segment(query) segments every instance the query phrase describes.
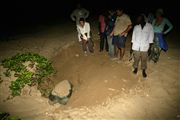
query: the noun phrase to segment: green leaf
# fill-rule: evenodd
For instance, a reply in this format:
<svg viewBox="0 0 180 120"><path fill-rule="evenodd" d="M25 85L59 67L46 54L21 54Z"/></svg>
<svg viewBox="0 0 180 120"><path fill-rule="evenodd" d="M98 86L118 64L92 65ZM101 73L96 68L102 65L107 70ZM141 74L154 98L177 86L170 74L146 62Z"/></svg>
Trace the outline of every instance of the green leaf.
<svg viewBox="0 0 180 120"><path fill-rule="evenodd" d="M16 80L11 82L10 88L12 92L12 95L15 96L20 95L22 87L23 88L27 83L27 85L31 85L35 83L35 82L39 84L40 83L41 83L43 78L53 73L54 71L53 67L50 61L49 61L44 57L37 54L28 52L29 53L25 53L19 54L19 53L14 56L10 58L4 59L2 62L3 67L8 68L8 69L5 74L8 76L10 75L10 71L15 71L16 78L17 77L18 77ZM37 69L36 73L33 73L27 70L26 65L25 67L22 63L27 61L31 61L33 65L35 62L37 63L36 68Z"/></svg>

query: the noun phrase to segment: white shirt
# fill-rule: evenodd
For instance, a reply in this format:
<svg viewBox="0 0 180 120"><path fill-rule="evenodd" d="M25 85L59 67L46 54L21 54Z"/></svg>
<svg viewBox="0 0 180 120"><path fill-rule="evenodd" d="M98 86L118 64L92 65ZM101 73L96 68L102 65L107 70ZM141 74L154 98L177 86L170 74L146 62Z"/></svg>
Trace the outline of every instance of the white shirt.
<svg viewBox="0 0 180 120"><path fill-rule="evenodd" d="M153 28L151 24L147 23L146 23L144 27L143 26L143 30L141 26L142 25L136 25L133 30L132 40L131 42L133 43L132 48L132 50L138 51L142 51L144 52L148 51L149 47L149 44L152 43L153 43L154 35Z"/></svg>
<svg viewBox="0 0 180 120"><path fill-rule="evenodd" d="M77 25L78 37L79 41L83 41L81 39L81 35L84 40L88 40L90 37L90 26L88 22L85 22L84 26L83 27L79 25ZM87 32L87 36L85 35Z"/></svg>

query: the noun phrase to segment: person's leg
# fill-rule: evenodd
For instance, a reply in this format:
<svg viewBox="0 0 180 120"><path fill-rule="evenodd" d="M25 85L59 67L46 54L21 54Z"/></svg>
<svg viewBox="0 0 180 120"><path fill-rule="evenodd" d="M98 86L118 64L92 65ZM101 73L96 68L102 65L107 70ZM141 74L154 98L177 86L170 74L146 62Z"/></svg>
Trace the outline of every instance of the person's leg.
<svg viewBox="0 0 180 120"><path fill-rule="evenodd" d="M112 37L110 40L110 46L109 44L110 47L110 51L109 49L111 57L114 57L114 45L112 43Z"/></svg>
<svg viewBox="0 0 180 120"><path fill-rule="evenodd" d="M125 46L126 38L127 37L123 36L121 38L121 45L122 43L121 48L121 57L120 55L121 58L120 59L122 60L125 54Z"/></svg>
<svg viewBox="0 0 180 120"><path fill-rule="evenodd" d="M112 43L112 37L111 36L107 36L107 40L109 48L109 51L108 49L110 57L113 57L114 55L114 45Z"/></svg>
<svg viewBox="0 0 180 120"><path fill-rule="evenodd" d="M114 58L111 60L115 60L118 59L118 36L113 36L112 40L112 44L114 49L113 51L114 55L113 54Z"/></svg>
<svg viewBox="0 0 180 120"><path fill-rule="evenodd" d="M111 57L110 50L111 52L111 45L110 47L111 41L110 42L111 37L109 36L107 36L107 41L109 48L108 52Z"/></svg>
<svg viewBox="0 0 180 120"><path fill-rule="evenodd" d="M120 60L122 60L124 56L125 52L125 48L121 48L120 55Z"/></svg>
<svg viewBox="0 0 180 120"><path fill-rule="evenodd" d="M118 48L117 51L117 56L118 60L120 60L121 54L121 48Z"/></svg>
<svg viewBox="0 0 180 120"><path fill-rule="evenodd" d="M159 59L160 55L160 48L157 46L155 46L154 49L152 56L152 61L153 59L154 63L157 63Z"/></svg>
<svg viewBox="0 0 180 120"><path fill-rule="evenodd" d="M133 72L135 75L138 71L138 67L140 59L140 52L138 51L133 51L134 61L133 66L134 70Z"/></svg>
<svg viewBox="0 0 180 120"><path fill-rule="evenodd" d="M105 33L104 35L105 47L105 48L108 53L109 47L107 37L107 35Z"/></svg>
<svg viewBox="0 0 180 120"><path fill-rule="evenodd" d="M155 33L154 40L154 52L153 59L154 63L157 63L159 59L160 55L160 49L159 45L160 47L158 35L159 34Z"/></svg>
<svg viewBox="0 0 180 120"><path fill-rule="evenodd" d="M147 60L148 56L147 52L141 52L141 65L142 73L143 77L147 77L146 71L147 67Z"/></svg>
<svg viewBox="0 0 180 120"><path fill-rule="evenodd" d="M116 42L116 58L119 59L120 59L121 49L119 46L119 37L118 35Z"/></svg>
<svg viewBox="0 0 180 120"><path fill-rule="evenodd" d="M114 44L114 57L118 58L117 57L117 49L118 49L116 44Z"/></svg>
<svg viewBox="0 0 180 120"><path fill-rule="evenodd" d="M114 55L117 59L118 57L119 51L118 42L118 38L116 37L115 43L114 46L115 44L114 48L114 52L115 54Z"/></svg>
<svg viewBox="0 0 180 120"><path fill-rule="evenodd" d="M103 51L104 47L104 37L102 32L100 35L100 52Z"/></svg>
<svg viewBox="0 0 180 120"><path fill-rule="evenodd" d="M94 53L93 42L91 38L90 38L87 43L88 48L89 52Z"/></svg>
<svg viewBox="0 0 180 120"><path fill-rule="evenodd" d="M87 52L87 41L86 40L82 40L82 47L84 52Z"/></svg>

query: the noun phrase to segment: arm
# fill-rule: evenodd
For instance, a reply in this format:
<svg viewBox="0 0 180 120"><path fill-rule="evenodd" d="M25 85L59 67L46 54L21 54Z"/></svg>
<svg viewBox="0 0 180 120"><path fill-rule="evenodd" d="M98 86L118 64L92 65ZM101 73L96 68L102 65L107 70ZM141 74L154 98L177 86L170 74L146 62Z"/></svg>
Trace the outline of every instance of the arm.
<svg viewBox="0 0 180 120"><path fill-rule="evenodd" d="M136 33L137 29L136 31L136 25L133 30L132 36L131 45L130 54L134 53L133 52L133 44L136 40ZM132 59L131 57L130 61Z"/></svg>
<svg viewBox="0 0 180 120"><path fill-rule="evenodd" d="M150 25L149 30L149 36L148 40L150 44L152 44L154 39L154 33L152 25Z"/></svg>
<svg viewBox="0 0 180 120"><path fill-rule="evenodd" d="M149 40L148 38L149 43L148 56L151 55L151 51L153 43L154 38L154 34L153 27L151 24L149 31L150 31L149 36Z"/></svg>
<svg viewBox="0 0 180 120"><path fill-rule="evenodd" d="M132 28L132 24L128 25L128 26L125 31L123 31L120 35L122 36L128 33Z"/></svg>
<svg viewBox="0 0 180 120"><path fill-rule="evenodd" d="M78 25L77 26L78 35L79 43L81 40L81 32Z"/></svg>
<svg viewBox="0 0 180 120"><path fill-rule="evenodd" d="M136 41L136 25L133 30L131 43L133 44L134 41Z"/></svg>
<svg viewBox="0 0 180 120"><path fill-rule="evenodd" d="M127 33L131 30L132 26L132 23L129 17L127 15L126 22L127 28L121 33L119 34L122 36L127 35Z"/></svg>
<svg viewBox="0 0 180 120"><path fill-rule="evenodd" d="M168 28L165 32L164 30L164 34L166 34L173 29L173 25L171 23L168 19L165 19L165 24L167 24Z"/></svg>
<svg viewBox="0 0 180 120"><path fill-rule="evenodd" d="M88 22L87 27L87 37L89 40L90 36L90 24Z"/></svg>
<svg viewBox="0 0 180 120"><path fill-rule="evenodd" d="M70 17L73 21L77 20L75 18L75 11L73 11L70 16Z"/></svg>
<svg viewBox="0 0 180 120"><path fill-rule="evenodd" d="M85 19L88 18L89 14L89 11L85 9L84 10L84 15Z"/></svg>

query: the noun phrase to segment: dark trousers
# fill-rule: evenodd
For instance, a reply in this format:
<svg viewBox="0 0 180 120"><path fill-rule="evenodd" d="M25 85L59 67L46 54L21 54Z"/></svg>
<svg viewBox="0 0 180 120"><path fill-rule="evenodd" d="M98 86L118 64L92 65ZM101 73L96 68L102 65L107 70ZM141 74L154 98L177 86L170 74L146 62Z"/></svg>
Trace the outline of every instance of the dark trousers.
<svg viewBox="0 0 180 120"><path fill-rule="evenodd" d="M104 46L107 52L108 50L108 46L107 37L105 33L101 33L100 36L100 51L103 51L104 50Z"/></svg>

